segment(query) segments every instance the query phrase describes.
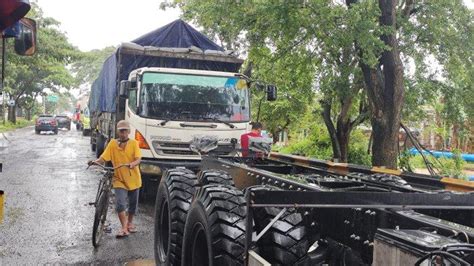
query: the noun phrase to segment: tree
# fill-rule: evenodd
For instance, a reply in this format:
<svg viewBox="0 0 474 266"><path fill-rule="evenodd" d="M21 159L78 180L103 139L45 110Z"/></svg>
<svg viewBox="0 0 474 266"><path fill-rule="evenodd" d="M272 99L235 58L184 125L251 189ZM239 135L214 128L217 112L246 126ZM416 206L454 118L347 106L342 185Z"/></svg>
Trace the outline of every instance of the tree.
<svg viewBox="0 0 474 266"><path fill-rule="evenodd" d="M114 53L117 48L112 46L101 49L95 49L88 52L84 52L81 57L76 60L72 65L72 72L75 73L76 80L78 84L91 84L97 78L99 74L103 64L107 57Z"/></svg>
<svg viewBox="0 0 474 266"><path fill-rule="evenodd" d="M354 80L355 73L354 68L357 62L355 51L352 47L352 39L347 37L347 31L352 19L345 19L346 8L341 5L330 5L328 1L292 2L284 2L262 1L253 3L247 2L225 2L221 5L216 5L209 1L175 1L172 5L180 7L183 11L185 18L190 19L203 26L206 32L212 36L220 36L221 43L227 48L236 48L248 56L247 61L254 65L254 77L279 84L281 98L275 103L265 104L262 113L262 118L267 126L274 134L289 127L292 122L297 121L314 101L311 99L315 93L323 93L325 96L322 102L324 107L323 116L331 137L334 157L342 161L346 161L351 130L367 117L364 95L361 91L360 79ZM327 82L315 82L316 76ZM354 108L354 103L361 104L361 108ZM224 12L230 16L220 16ZM335 113L336 119L332 118Z"/></svg>
<svg viewBox="0 0 474 266"><path fill-rule="evenodd" d="M7 73L5 83L6 87L5 92L18 104L9 108L9 121L16 123L16 107L25 104L27 110L33 108L36 97L41 94L44 88L48 88L56 92L61 88L70 88L75 82L74 78L68 70L66 66L79 56L78 52L68 41L65 35L58 28L60 23L51 18L44 17L40 8L34 3L28 16L36 20L38 27L38 43L39 47L37 53L31 57L23 57L15 55L11 52L8 55L8 64L6 68Z"/></svg>
<svg viewBox="0 0 474 266"><path fill-rule="evenodd" d="M371 116L373 142L372 151L372 164L376 166L384 166L397 169L398 147L398 138L401 120L401 115L405 94L403 69L404 67L401 60L396 28L397 28L397 0L379 0L378 5L380 12L378 19L379 28L383 31L376 32L372 36L379 37L385 46L380 55L376 63L364 59L366 53L375 53L372 51L368 50L364 43L367 39L359 38L354 39L355 47L362 59L359 64L363 74ZM374 9L374 3L370 4L360 4L355 0L347 0L346 3L350 8L357 8L366 7ZM373 25L376 21L374 16L369 16L368 21Z"/></svg>
<svg viewBox="0 0 474 266"><path fill-rule="evenodd" d="M376 166L397 167L399 129L406 96L413 107L419 102L430 103L439 96L428 91L433 87L452 103L461 98L448 94L444 86L438 86L431 78L420 71L427 63L422 53L430 51L447 70L451 86L457 84L459 95L469 95L463 91L470 92L471 85L461 86L458 81L472 78L472 46L462 47L458 45L472 40L472 12L467 11L460 0L453 1L443 0L433 2L407 0L401 1L394 0L362 1L355 0L337 1L324 0L279 2L271 1L222 1L217 6L214 1L176 0L170 6L179 6L183 11L184 17L204 27L211 36L217 36L226 47L235 47L247 55L247 59L259 72L257 78L267 77L271 80L277 80L281 77L289 78L285 73L297 69L305 69L299 64L307 64L307 72L302 75L302 80L312 77L313 95L321 94L324 120L331 137L334 156L344 160L351 130L366 117L370 117L373 131L372 162ZM288 100L295 97L294 91L287 91L290 86L282 86L283 95L291 95L278 104L285 103L289 108L279 110L273 106L262 113L264 118L273 124L275 117L286 117L292 112ZM417 70L414 77L406 74L404 69L410 65L413 60ZM294 84L300 84L298 76L290 76ZM451 104L449 109L455 110L459 108ZM238 42L236 46L228 45L234 41ZM462 68L456 68L462 60ZM309 109L301 107L298 112ZM285 126L284 119L279 124ZM273 113L266 116L267 110ZM429 96L425 101L423 95ZM315 101L304 101L309 104ZM274 112L281 112L278 116Z"/></svg>
<svg viewBox="0 0 474 266"><path fill-rule="evenodd" d="M405 61L412 60L416 66L414 75L408 75L407 96L406 107L402 117L404 121L423 119L424 109L429 105L436 111L437 117L436 123L438 134L445 140L450 134L452 138L452 148L466 147L469 139L469 128L474 116L474 107L472 100L474 88L473 83L474 68L473 63L474 37L474 18L472 10L470 10L459 0L453 1L441 0L428 3L424 2L413 2L410 16L401 21L399 26L401 51ZM440 148L445 148L446 141L443 141ZM451 127L453 132L449 133Z"/></svg>

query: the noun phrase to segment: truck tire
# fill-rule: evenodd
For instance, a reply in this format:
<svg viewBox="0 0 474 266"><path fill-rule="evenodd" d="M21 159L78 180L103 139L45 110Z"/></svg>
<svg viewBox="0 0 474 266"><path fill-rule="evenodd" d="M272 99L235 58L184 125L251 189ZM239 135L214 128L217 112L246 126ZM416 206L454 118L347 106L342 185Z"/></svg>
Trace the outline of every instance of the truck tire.
<svg viewBox="0 0 474 266"><path fill-rule="evenodd" d="M307 229L304 222L303 215L292 208L290 208L276 221L257 243L260 255L273 265L294 265L305 257L312 243L309 239ZM281 208L269 207L263 208L255 208L254 218L256 230L257 229L259 233L281 210Z"/></svg>
<svg viewBox="0 0 474 266"><path fill-rule="evenodd" d="M99 158L102 154L104 150L105 146L105 139L102 135L98 135L96 141L96 158Z"/></svg>
<svg viewBox="0 0 474 266"><path fill-rule="evenodd" d="M227 173L227 172L219 170L209 169L211 170L205 170L201 171L198 175L198 178L199 184L204 185L215 184L226 185L234 187L234 182L232 176Z"/></svg>
<svg viewBox="0 0 474 266"><path fill-rule="evenodd" d="M245 233L246 203L242 192L232 187L219 185L207 185L200 188L195 198L192 203L186 222L184 234L182 258L182 265L244 265Z"/></svg>
<svg viewBox="0 0 474 266"><path fill-rule="evenodd" d="M180 265L181 258L182 244L186 216L191 204L195 189L198 184L196 175L192 171L182 168L173 168L164 173L159 185L155 205L154 236L154 252L155 260L157 265Z"/></svg>

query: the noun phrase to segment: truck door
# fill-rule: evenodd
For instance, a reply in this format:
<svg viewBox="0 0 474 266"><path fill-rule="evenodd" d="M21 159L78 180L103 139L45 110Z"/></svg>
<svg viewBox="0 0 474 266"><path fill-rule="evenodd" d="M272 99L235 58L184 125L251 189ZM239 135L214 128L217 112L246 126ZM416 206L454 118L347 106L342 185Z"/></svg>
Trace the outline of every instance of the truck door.
<svg viewBox="0 0 474 266"><path fill-rule="evenodd" d="M141 149L142 147L142 156L147 158L147 151L143 149L146 143L146 140L144 143L144 139L147 133L147 118L139 116L138 99L138 95L139 91L137 89L133 89L129 91L125 112L125 120L129 121L131 129L129 138L132 138L138 141Z"/></svg>

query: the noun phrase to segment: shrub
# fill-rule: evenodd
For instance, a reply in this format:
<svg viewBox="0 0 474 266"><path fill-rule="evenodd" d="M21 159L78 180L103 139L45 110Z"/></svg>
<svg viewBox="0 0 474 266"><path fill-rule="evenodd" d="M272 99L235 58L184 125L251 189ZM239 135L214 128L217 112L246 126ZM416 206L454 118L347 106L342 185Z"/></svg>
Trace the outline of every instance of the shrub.
<svg viewBox="0 0 474 266"><path fill-rule="evenodd" d="M286 147L282 147L279 151L283 153L305 156L323 160L330 160L333 156L332 147L330 139L325 127L315 125L311 130L312 133L305 139L291 141ZM354 130L351 136L348 155L348 162L351 163L371 166L371 158L369 154L367 154L367 150L368 138L360 131Z"/></svg>

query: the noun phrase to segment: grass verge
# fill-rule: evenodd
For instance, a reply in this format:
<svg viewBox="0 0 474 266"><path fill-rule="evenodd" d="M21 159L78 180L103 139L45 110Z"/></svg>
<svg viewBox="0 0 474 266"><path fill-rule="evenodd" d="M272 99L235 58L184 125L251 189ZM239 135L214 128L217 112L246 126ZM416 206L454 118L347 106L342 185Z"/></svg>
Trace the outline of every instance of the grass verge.
<svg viewBox="0 0 474 266"><path fill-rule="evenodd" d="M23 118L18 118L16 124L10 123L12 122L6 121L4 125L1 121L0 124L0 133L1 133L14 130L17 129L29 126L34 125L34 120L29 121Z"/></svg>

